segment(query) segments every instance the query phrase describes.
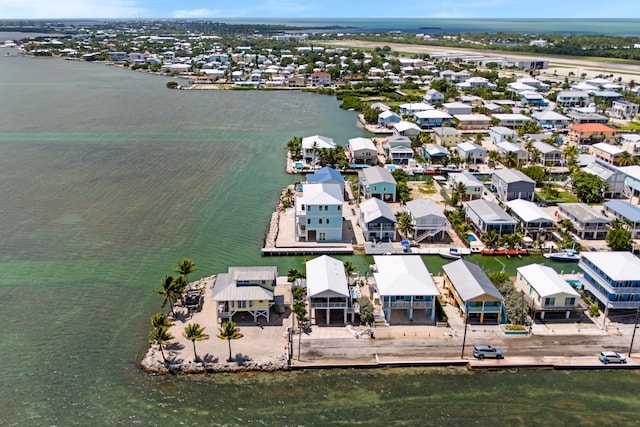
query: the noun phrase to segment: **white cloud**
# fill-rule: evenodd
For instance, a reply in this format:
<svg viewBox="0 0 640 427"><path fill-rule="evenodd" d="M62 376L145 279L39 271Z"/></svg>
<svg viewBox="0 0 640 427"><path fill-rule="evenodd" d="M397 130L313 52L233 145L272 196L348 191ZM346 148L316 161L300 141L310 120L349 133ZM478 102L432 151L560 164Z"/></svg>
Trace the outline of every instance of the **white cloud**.
<svg viewBox="0 0 640 427"><path fill-rule="evenodd" d="M173 11L171 14L171 18L204 18L215 17L221 14L222 11L219 9L213 9L201 8L199 9L195 9L187 10L185 9Z"/></svg>
<svg viewBox="0 0 640 427"><path fill-rule="evenodd" d="M113 0L106 2L99 2L94 0L0 0L0 19L35 19L58 18L62 19L77 18L133 18L145 14L145 9L137 5L136 0Z"/></svg>

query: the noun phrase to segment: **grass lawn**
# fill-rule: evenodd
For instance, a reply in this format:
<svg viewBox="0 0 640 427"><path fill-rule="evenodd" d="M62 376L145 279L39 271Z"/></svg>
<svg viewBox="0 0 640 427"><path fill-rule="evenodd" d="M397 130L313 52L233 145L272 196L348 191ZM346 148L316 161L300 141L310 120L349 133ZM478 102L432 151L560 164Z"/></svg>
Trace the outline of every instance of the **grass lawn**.
<svg viewBox="0 0 640 427"><path fill-rule="evenodd" d="M640 131L640 123L634 122L629 122L628 124L621 126L617 129L624 131Z"/></svg>

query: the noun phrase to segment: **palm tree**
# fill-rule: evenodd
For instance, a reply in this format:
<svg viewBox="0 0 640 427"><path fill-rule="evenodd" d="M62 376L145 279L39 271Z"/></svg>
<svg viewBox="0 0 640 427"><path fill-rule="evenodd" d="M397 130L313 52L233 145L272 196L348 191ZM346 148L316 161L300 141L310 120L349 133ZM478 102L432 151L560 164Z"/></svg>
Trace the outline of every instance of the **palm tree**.
<svg viewBox="0 0 640 427"><path fill-rule="evenodd" d="M154 292L158 293L164 296L164 299L161 307L165 307L168 301L169 305L170 303L171 313L174 314L173 307L178 297L179 299L181 292L176 285L175 279L171 276L166 275L161 281L163 289L159 290L154 290Z"/></svg>
<svg viewBox="0 0 640 427"><path fill-rule="evenodd" d="M177 298L183 298L184 292L188 285L188 283L186 277L182 275L177 277L174 280L174 284L177 295Z"/></svg>
<svg viewBox="0 0 640 427"><path fill-rule="evenodd" d="M188 284L188 275L193 272L197 271L195 264L190 258L184 258L183 260L179 261L176 268L174 268L174 272L178 273L183 276L184 276Z"/></svg>
<svg viewBox="0 0 640 427"><path fill-rule="evenodd" d="M396 212L396 227L399 233L401 233L405 238L409 238L412 234L414 230L413 222L413 218L411 216L409 212L404 211Z"/></svg>
<svg viewBox="0 0 640 427"><path fill-rule="evenodd" d="M621 166L629 166L632 162L632 158L631 154L627 151L623 151L620 155L618 159L618 165Z"/></svg>
<svg viewBox="0 0 640 427"><path fill-rule="evenodd" d="M508 168L513 168L517 166L518 164L518 156L517 152L513 151L509 151L504 157L504 165Z"/></svg>
<svg viewBox="0 0 640 427"><path fill-rule="evenodd" d="M499 152L494 150L492 150L487 152L487 156L489 160L495 163L499 161L500 161L501 157Z"/></svg>
<svg viewBox="0 0 640 427"><path fill-rule="evenodd" d="M578 155L578 150L576 146L572 145L568 145L568 146L564 148L563 152L565 157L565 160L568 162L573 159Z"/></svg>
<svg viewBox="0 0 640 427"><path fill-rule="evenodd" d="M149 342L152 344L157 344L161 352L165 364L168 362L163 351L163 345L165 345L175 337L168 333L168 327L164 326L160 326L153 329L150 333L150 337Z"/></svg>
<svg viewBox="0 0 640 427"><path fill-rule="evenodd" d="M498 242L500 238L500 234L495 230L492 229L487 232L483 237L483 241L486 245L490 247L494 247Z"/></svg>
<svg viewBox="0 0 640 427"><path fill-rule="evenodd" d="M240 329L237 327L236 323L231 321L226 321L228 322L223 323L222 327L218 328L219 330L218 338L228 341L229 351L229 356L228 361L230 362L232 359L231 344L231 340L235 340L243 338L243 334L240 333Z"/></svg>
<svg viewBox="0 0 640 427"><path fill-rule="evenodd" d="M344 261L344 265L345 273L348 279L355 273L357 269L356 268L351 261Z"/></svg>
<svg viewBox="0 0 640 427"><path fill-rule="evenodd" d="M156 328L161 326L168 327L172 326L174 324L166 314L162 312L158 312L151 317L151 322L153 327Z"/></svg>
<svg viewBox="0 0 640 427"><path fill-rule="evenodd" d="M209 336L203 333L205 328L206 327L202 327L197 323L190 323L186 325L182 334L185 339L192 341L193 345L194 355L194 361L197 362L198 358L196 351L196 347L195 342L209 339Z"/></svg>
<svg viewBox="0 0 640 427"><path fill-rule="evenodd" d="M453 193L457 194L460 201L464 199L467 194L467 189L466 185L462 182L457 182L453 188L452 193Z"/></svg>

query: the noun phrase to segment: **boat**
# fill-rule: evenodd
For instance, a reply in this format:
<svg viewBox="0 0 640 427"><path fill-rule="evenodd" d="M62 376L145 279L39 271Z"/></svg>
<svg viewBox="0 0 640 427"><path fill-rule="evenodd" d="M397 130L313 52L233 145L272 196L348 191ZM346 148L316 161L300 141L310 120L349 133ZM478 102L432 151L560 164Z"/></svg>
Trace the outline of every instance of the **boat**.
<svg viewBox="0 0 640 427"><path fill-rule="evenodd" d="M566 249L562 252L544 254L545 258L555 261L566 262L576 262L580 261L581 257L575 250L571 249Z"/></svg>
<svg viewBox="0 0 640 427"><path fill-rule="evenodd" d="M456 260L461 258L462 256L461 252L456 248L450 248L448 252L439 252L439 255L444 258L449 259L454 259Z"/></svg>

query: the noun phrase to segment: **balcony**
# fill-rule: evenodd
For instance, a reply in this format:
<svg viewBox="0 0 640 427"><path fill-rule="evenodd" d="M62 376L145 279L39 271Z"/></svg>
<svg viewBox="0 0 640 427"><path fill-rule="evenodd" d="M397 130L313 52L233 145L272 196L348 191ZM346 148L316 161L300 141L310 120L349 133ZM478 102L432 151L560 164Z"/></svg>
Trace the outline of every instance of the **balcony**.
<svg viewBox="0 0 640 427"><path fill-rule="evenodd" d="M400 308L401 309L427 309L432 307L432 303L429 301L397 301L389 303L388 307L394 309Z"/></svg>
<svg viewBox="0 0 640 427"><path fill-rule="evenodd" d="M326 309L343 308L347 308L348 306L347 302L313 302L311 303L310 304L310 308L313 309Z"/></svg>

